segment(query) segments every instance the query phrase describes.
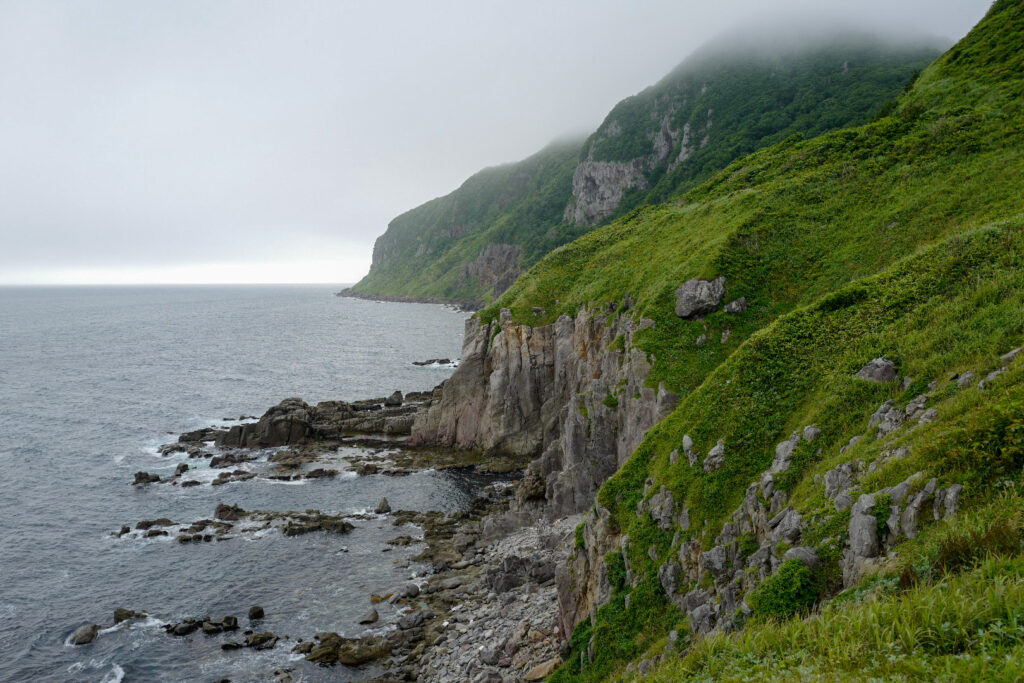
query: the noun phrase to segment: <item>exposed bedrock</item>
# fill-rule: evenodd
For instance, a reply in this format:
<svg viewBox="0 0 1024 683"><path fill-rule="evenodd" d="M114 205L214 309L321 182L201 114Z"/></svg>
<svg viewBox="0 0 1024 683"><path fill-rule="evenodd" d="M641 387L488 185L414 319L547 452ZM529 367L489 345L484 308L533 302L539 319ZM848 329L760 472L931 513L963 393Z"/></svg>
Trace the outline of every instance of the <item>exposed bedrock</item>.
<svg viewBox="0 0 1024 683"><path fill-rule="evenodd" d="M635 332L654 323L620 315L611 320L607 314L581 310L574 318L564 315L552 324L534 327L512 323L509 311L502 310L499 322L482 323L474 317L467 322L461 363L455 374L435 391L430 407L418 414L412 429L412 443L461 447L536 458L529 467L518 499L521 506L541 505L551 519L584 510L592 503L598 487L619 468L643 439L644 432L674 408L676 396L662 387L657 390L643 386L651 368L645 352L631 346Z"/></svg>

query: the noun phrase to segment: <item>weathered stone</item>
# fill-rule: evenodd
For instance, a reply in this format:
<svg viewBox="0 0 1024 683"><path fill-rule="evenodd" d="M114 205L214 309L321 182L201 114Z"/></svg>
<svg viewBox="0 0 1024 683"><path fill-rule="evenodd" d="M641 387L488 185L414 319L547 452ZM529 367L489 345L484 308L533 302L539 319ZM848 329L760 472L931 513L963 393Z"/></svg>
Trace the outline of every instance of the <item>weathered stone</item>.
<svg viewBox="0 0 1024 683"><path fill-rule="evenodd" d="M538 681L543 680L553 673L561 663L561 659L556 657L535 666L526 673L524 677L524 681Z"/></svg>
<svg viewBox="0 0 1024 683"><path fill-rule="evenodd" d="M956 383L959 388L965 388L969 386L973 381L977 377L975 373L971 371L966 371L958 376Z"/></svg>
<svg viewBox="0 0 1024 683"><path fill-rule="evenodd" d="M375 514L385 514L390 513L392 509L386 497L383 497L380 501L375 509Z"/></svg>
<svg viewBox="0 0 1024 683"><path fill-rule="evenodd" d="M1018 347L1002 355L1000 358L1004 365L1008 365L1014 361L1021 353L1024 347Z"/></svg>
<svg viewBox="0 0 1024 683"><path fill-rule="evenodd" d="M379 615L376 609L371 609L361 616L358 620L358 624L370 624L375 623L379 620Z"/></svg>
<svg viewBox="0 0 1024 683"><path fill-rule="evenodd" d="M671 529L674 522L675 508L676 504L671 492L666 490L666 487L662 486L660 492L651 497L649 504L650 512L651 517L660 528L667 531Z"/></svg>
<svg viewBox="0 0 1024 683"><path fill-rule="evenodd" d="M259 605L251 606L248 612L248 620L257 620L265 618L265 612L263 608Z"/></svg>
<svg viewBox="0 0 1024 683"><path fill-rule="evenodd" d="M822 431L814 423L805 427L804 428L802 434L804 441L813 442L821 435Z"/></svg>
<svg viewBox="0 0 1024 683"><path fill-rule="evenodd" d="M788 549L784 554L782 559L785 560L795 559L799 560L812 569L816 567L820 561L816 552L811 548L799 546Z"/></svg>
<svg viewBox="0 0 1024 683"><path fill-rule="evenodd" d="M745 297L741 297L726 304L723 309L725 313L734 314L738 314L744 312L747 308L747 303Z"/></svg>
<svg viewBox="0 0 1024 683"><path fill-rule="evenodd" d="M703 468L706 472L710 473L720 469L725 462L725 450L724 439L719 439L716 445L709 452L703 463Z"/></svg>
<svg viewBox="0 0 1024 683"><path fill-rule="evenodd" d="M101 627L97 624L86 624L76 629L69 638L69 642L73 645L83 645L91 643L95 640Z"/></svg>
<svg viewBox="0 0 1024 683"><path fill-rule="evenodd" d="M897 372L894 363L883 357L880 357L873 360L858 371L853 377L865 380L880 383L885 383L897 380Z"/></svg>
<svg viewBox="0 0 1024 683"><path fill-rule="evenodd" d="M143 471L135 472L133 485L146 485L152 483L157 483L161 481L160 475L152 474Z"/></svg>
<svg viewBox="0 0 1024 683"><path fill-rule="evenodd" d="M669 562L660 567L658 573L659 580L666 594L671 598L677 592L682 571L681 566L676 562Z"/></svg>
<svg viewBox="0 0 1024 683"><path fill-rule="evenodd" d="M676 301L675 312L677 316L687 319L703 316L715 311L719 305L724 294L726 280L722 275L713 280L703 280L696 278L687 281L676 290Z"/></svg>
<svg viewBox="0 0 1024 683"><path fill-rule="evenodd" d="M402 392L397 390L384 400L384 406L389 407L394 407L401 406L404 398Z"/></svg>

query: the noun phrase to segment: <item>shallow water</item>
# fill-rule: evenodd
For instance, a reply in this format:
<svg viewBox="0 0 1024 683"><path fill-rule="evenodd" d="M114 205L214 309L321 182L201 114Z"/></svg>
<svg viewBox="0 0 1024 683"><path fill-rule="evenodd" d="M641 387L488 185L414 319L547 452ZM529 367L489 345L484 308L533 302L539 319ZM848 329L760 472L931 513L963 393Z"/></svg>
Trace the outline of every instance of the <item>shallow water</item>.
<svg viewBox="0 0 1024 683"><path fill-rule="evenodd" d="M386 549L386 540L415 530L392 527L387 519L360 520L349 535L312 534L288 538L276 532L213 543L182 545L167 537L144 540L109 536L122 525L165 516L182 523L211 517L218 502L238 504L246 509L307 510L341 513L371 509L385 495L394 509L454 510L468 504L481 481L466 473L426 472L404 477L347 475L298 483L255 480L216 487L131 486L133 471L171 473L179 461L201 468L188 476L203 479L205 462L156 455L156 446L174 440L180 432L263 411L285 397L350 400L432 388L451 373L451 368L413 366L411 361L459 355L465 315L437 306L371 302L333 297L330 286L259 287L0 288L0 680L258 680L278 668L291 667L297 680L347 680L367 676L341 667L322 669L294 658L287 641L268 651L220 651L224 636L176 638L166 635L158 624L191 616L238 615L244 630L249 605L263 605L267 616L258 629L307 639L324 630L351 635L364 631L354 621L369 608L368 594L400 586L422 568L407 563L418 547ZM85 647L66 646L67 636L82 623L110 624L115 607L149 611L153 619L122 624Z"/></svg>

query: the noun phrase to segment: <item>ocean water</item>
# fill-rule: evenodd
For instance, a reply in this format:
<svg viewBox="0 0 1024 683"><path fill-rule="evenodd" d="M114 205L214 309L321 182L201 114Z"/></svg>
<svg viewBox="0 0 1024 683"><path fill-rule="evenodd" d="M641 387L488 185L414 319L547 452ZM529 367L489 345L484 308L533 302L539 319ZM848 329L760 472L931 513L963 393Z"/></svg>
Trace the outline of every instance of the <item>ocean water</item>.
<svg viewBox="0 0 1024 683"><path fill-rule="evenodd" d="M110 532L143 519L166 517L181 523L211 517L218 502L237 504L246 509L307 510L341 513L370 509L385 495L395 509L454 510L468 504L481 481L466 473L428 472L402 477L348 475L294 484L255 480L214 487L131 486L137 469L169 475L183 458L158 456L156 446L175 440L178 433L245 415L258 415L285 397L352 400L434 387L451 369L413 366L412 360L459 356L465 315L440 306L370 302L334 297L330 286L218 287L0 288L0 680L157 681L268 680L275 669L290 668L296 680L360 680L373 672L310 665L289 652L295 639L330 630L352 636L365 631L355 620L370 607L368 596L400 586L424 568L408 562L416 547L385 551L387 539L409 532L383 519L361 520L349 535L310 534L289 539L274 531L258 537L182 546L171 537L145 540L111 537ZM247 629L246 612L255 603L264 607L267 616L257 628L293 638L268 651L221 651L222 636L169 637L158 625L187 617L235 615ZM110 624L116 607L147 611L152 618L103 631L93 644L76 647L65 644L70 633L84 623Z"/></svg>

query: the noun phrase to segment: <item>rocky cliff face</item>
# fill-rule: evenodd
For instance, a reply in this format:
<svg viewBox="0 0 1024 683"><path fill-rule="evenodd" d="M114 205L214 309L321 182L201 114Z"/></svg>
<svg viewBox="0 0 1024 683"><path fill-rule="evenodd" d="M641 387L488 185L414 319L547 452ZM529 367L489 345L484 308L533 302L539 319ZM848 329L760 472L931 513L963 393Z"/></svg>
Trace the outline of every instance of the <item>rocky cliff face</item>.
<svg viewBox="0 0 1024 683"><path fill-rule="evenodd" d="M664 389L654 390L643 385L651 369L645 353L632 347L633 336L651 321L636 322L631 316L581 311L574 319L564 315L553 324L535 327L513 324L507 310L497 322L481 323L476 317L467 321L462 360L457 372L436 391L430 407L419 414L413 427L412 441L537 457L528 469L518 497L521 506L539 507L550 519L581 511L591 505L598 488L625 461L642 439L645 432L673 408L677 397Z"/></svg>
<svg viewBox="0 0 1024 683"><path fill-rule="evenodd" d="M523 257L523 250L519 245L500 243L487 245L481 252L477 259L463 267L460 277L463 283L475 283L484 291L493 288L493 296L498 298L522 274L521 265Z"/></svg>

